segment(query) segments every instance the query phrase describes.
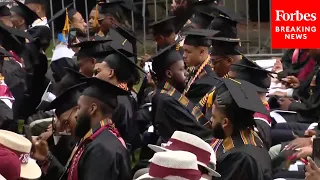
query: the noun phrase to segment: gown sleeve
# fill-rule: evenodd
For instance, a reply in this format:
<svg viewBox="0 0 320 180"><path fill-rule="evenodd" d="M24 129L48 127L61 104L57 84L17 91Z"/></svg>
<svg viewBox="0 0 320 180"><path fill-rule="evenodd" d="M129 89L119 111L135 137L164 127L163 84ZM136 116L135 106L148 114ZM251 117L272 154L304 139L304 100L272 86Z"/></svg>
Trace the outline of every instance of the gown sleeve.
<svg viewBox="0 0 320 180"><path fill-rule="evenodd" d="M88 179L97 180L128 180L129 176L131 177L128 172L130 172L130 170L126 169L125 161L122 157L122 155L117 153L115 154L108 153L105 149L102 144L97 144L93 147L87 153L86 151L86 155L83 160L83 161L80 162L81 170L79 168L79 180L90 180Z"/></svg>
<svg viewBox="0 0 320 180"><path fill-rule="evenodd" d="M316 84L317 86L315 87L313 92L308 99L301 99L301 102L292 102L290 106L289 105L289 110L294 111L295 111L301 114L312 115L317 115L317 111L320 106L320 72L317 72Z"/></svg>
<svg viewBox="0 0 320 180"><path fill-rule="evenodd" d="M206 139L211 136L211 133L209 129L207 129L198 123L192 114L188 112L188 110L181 106L181 104L174 99L170 99L168 98L164 100L164 101L157 109L155 113L155 120L157 128L159 132L159 134L163 140L167 141L176 130L187 132L195 135L203 139Z"/></svg>
<svg viewBox="0 0 320 180"><path fill-rule="evenodd" d="M254 159L245 153L237 152L226 155L219 160L218 159L216 170L222 176L219 178L213 178L213 180L262 180L264 179L263 174L259 168L258 169L258 165Z"/></svg>

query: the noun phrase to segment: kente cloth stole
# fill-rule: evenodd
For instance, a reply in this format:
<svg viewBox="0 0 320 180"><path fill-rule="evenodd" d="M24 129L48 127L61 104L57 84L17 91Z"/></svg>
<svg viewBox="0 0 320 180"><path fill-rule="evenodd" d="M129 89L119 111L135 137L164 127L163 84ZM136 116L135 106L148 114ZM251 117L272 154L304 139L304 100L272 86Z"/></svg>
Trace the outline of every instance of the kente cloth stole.
<svg viewBox="0 0 320 180"><path fill-rule="evenodd" d="M174 88L170 83L166 82L160 92L160 93L169 95L169 96L173 97L181 103L196 119L200 124L204 126L208 124L209 122L201 111L199 107L194 105L190 100Z"/></svg>
<svg viewBox="0 0 320 180"><path fill-rule="evenodd" d="M121 137L119 132L118 131L115 127L115 125L112 121L112 120L108 118L103 120L91 129L89 131L80 141L78 146L74 148L76 148L76 149L72 154L71 156L72 158L70 167L68 171L68 176L67 180L78 180L78 164L81 157L85 149L87 144L96 138L103 130L107 129L118 137L118 138Z"/></svg>
<svg viewBox="0 0 320 180"><path fill-rule="evenodd" d="M212 92L213 92L216 87L213 87L210 91L206 93L206 95L195 105L199 107L201 111L203 111L203 107L204 109L206 104L207 104L209 96L211 93ZM227 74L222 77L224 78L229 78L229 75Z"/></svg>
<svg viewBox="0 0 320 180"><path fill-rule="evenodd" d="M314 92L313 92L316 87L317 84L316 83L317 75L320 71L320 65L319 67L316 71L311 81L310 86L309 94L310 96L313 95Z"/></svg>
<svg viewBox="0 0 320 180"><path fill-rule="evenodd" d="M241 130L238 134L231 136L228 137L224 139L218 139L214 138L213 140L210 144L213 149L216 153L218 159L222 154L223 154L235 147L238 147L244 145L250 145L258 147L263 147L263 142L256 132L252 129L248 129L244 130Z"/></svg>
<svg viewBox="0 0 320 180"><path fill-rule="evenodd" d="M200 78L206 74L208 73L206 72L205 68L209 62L211 58L210 57L209 55L206 60L201 64L199 68L197 68L197 71L193 77L189 80L185 89L183 93L184 96L188 91L189 91L190 87L194 82L196 79Z"/></svg>

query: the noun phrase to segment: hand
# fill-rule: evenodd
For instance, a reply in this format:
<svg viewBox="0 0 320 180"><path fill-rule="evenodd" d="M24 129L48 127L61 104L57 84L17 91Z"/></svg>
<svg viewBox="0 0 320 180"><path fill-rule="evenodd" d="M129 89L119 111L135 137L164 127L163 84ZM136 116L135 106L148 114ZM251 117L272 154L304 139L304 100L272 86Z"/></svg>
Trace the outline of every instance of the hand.
<svg viewBox="0 0 320 180"><path fill-rule="evenodd" d="M151 72L147 73L147 80L148 84L152 86L153 88L155 86L155 82L153 81L151 73L149 73Z"/></svg>
<svg viewBox="0 0 320 180"><path fill-rule="evenodd" d="M44 132L39 135L38 138L39 139L46 141L50 138L53 134L52 130L50 130L45 132Z"/></svg>
<svg viewBox="0 0 320 180"><path fill-rule="evenodd" d="M307 164L305 168L306 170L305 175L305 177L306 175L305 180L320 180L320 170L314 161L309 157L307 159L309 163L308 162L308 166Z"/></svg>
<svg viewBox="0 0 320 180"><path fill-rule="evenodd" d="M313 146L308 146L300 148L300 150L293 155L296 156L297 159L304 158L305 158L312 155L313 148L311 147Z"/></svg>
<svg viewBox="0 0 320 180"><path fill-rule="evenodd" d="M268 96L272 96L285 97L287 96L287 93L285 92L279 91L275 91L275 92L268 95Z"/></svg>
<svg viewBox="0 0 320 180"><path fill-rule="evenodd" d="M36 160L43 161L46 159L49 153L49 149L48 145L46 141L40 139L40 140L33 141L33 147L34 151L32 152L31 157Z"/></svg>
<svg viewBox="0 0 320 180"><path fill-rule="evenodd" d="M305 131L304 135L310 137L311 137L315 135L316 135L316 131L312 129L309 129Z"/></svg>
<svg viewBox="0 0 320 180"><path fill-rule="evenodd" d="M280 104L280 109L283 110L288 110L290 105L292 102L289 98L281 98L278 100L279 106Z"/></svg>
<svg viewBox="0 0 320 180"><path fill-rule="evenodd" d="M286 147L285 149L288 150L297 150L295 149L305 147L309 146L312 146L312 143L311 138L298 138L300 137L297 138L289 143Z"/></svg>
<svg viewBox="0 0 320 180"><path fill-rule="evenodd" d="M275 72L279 72L283 71L283 67L282 63L280 59L277 59L273 67L272 71Z"/></svg>
<svg viewBox="0 0 320 180"><path fill-rule="evenodd" d="M288 85L288 87L293 88L298 88L300 85L300 81L294 76L288 76L285 78L283 78L283 82L284 80Z"/></svg>
<svg viewBox="0 0 320 180"><path fill-rule="evenodd" d="M145 65L145 61L146 62L152 57L150 55L146 54L145 55L141 57L140 66L142 69Z"/></svg>

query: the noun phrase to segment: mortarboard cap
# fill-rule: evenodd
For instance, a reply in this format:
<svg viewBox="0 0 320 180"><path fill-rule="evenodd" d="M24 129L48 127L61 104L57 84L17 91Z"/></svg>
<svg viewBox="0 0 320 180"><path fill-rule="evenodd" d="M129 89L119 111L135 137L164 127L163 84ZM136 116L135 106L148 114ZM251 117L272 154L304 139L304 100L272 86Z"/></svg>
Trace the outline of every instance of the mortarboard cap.
<svg viewBox="0 0 320 180"><path fill-rule="evenodd" d="M212 48L211 55L218 56L238 55L239 55L240 44L241 42L245 43L249 43L250 42L238 39L222 37L214 37L209 39L212 39Z"/></svg>
<svg viewBox="0 0 320 180"><path fill-rule="evenodd" d="M120 5L124 4L124 1L120 0L114 0L116 1L105 2L101 2L97 4L101 7L101 11L99 11L99 13L104 14L110 14L119 20L121 19L123 12L122 6Z"/></svg>
<svg viewBox="0 0 320 180"><path fill-rule="evenodd" d="M129 52L131 52L133 53L134 48L130 41L123 36L116 30L112 28L109 31L109 35L111 38L112 42L110 44L113 48L118 49L123 49Z"/></svg>
<svg viewBox="0 0 320 180"><path fill-rule="evenodd" d="M211 23L213 21L214 17L207 13L202 11L198 12L196 12L190 19L191 23L195 25L200 29L207 29Z"/></svg>
<svg viewBox="0 0 320 180"><path fill-rule="evenodd" d="M230 66L231 70L236 72L236 76L235 78L247 81L251 83L256 86L257 93L258 92L264 93L268 92L268 88L269 88L271 83L271 79L273 72L265 70L254 62L243 55L242 54L242 59L235 63Z"/></svg>
<svg viewBox="0 0 320 180"><path fill-rule="evenodd" d="M217 4L213 1L209 0L204 0L200 1L196 1L192 4L193 6L193 10L196 11L200 12L204 12L208 14L212 13L213 12L217 11L216 8Z"/></svg>
<svg viewBox="0 0 320 180"><path fill-rule="evenodd" d="M151 28L153 30L153 34L156 35L168 35L174 32L175 32L175 27L173 23L174 23L175 16L170 16L163 19L152 23L148 25L148 28Z"/></svg>
<svg viewBox="0 0 320 180"><path fill-rule="evenodd" d="M221 78L222 84L218 85L215 91L216 97L216 102L220 105L226 105L233 106L244 109L249 111L263 113L261 114L269 115L269 114L258 95L256 90L254 86L250 83L246 81L242 80L226 78Z"/></svg>
<svg viewBox="0 0 320 180"><path fill-rule="evenodd" d="M93 77L91 78L87 78L83 80L87 83L87 87L88 86L83 92L82 95L97 99L104 103L108 105L112 108L117 108L118 103L117 100L117 96L121 95L125 95L129 93L129 92L122 89L106 81Z"/></svg>
<svg viewBox="0 0 320 180"><path fill-rule="evenodd" d="M110 45L110 54L104 59L112 58L118 61L123 62L123 65L129 65L133 66L142 72L144 72L144 70L139 66L135 63L133 58L129 58L136 56L130 52L128 52L122 49L119 49L119 50L112 47L112 45Z"/></svg>
<svg viewBox="0 0 320 180"><path fill-rule="evenodd" d="M103 47L102 44L111 41L111 40L106 39L104 40L87 41L83 41L81 42L76 44L72 44L71 47L80 47L80 49L75 55L79 60L79 58L88 57L93 57L94 54L98 52L103 51Z"/></svg>
<svg viewBox="0 0 320 180"><path fill-rule="evenodd" d="M61 81L58 82L54 89L54 94L58 96L63 92L69 88L76 85L81 83L82 81L83 83L82 79L86 78L86 76L75 70L67 67L64 67L64 69L66 72L66 73L61 80ZM82 90L84 90L80 88L80 87L78 88Z"/></svg>
<svg viewBox="0 0 320 180"><path fill-rule="evenodd" d="M215 8L217 11L218 12L213 15L215 17L210 27L212 29L218 30L221 32L216 36L224 37L237 38L237 24L243 20L243 18L239 14L224 6L215 6Z"/></svg>
<svg viewBox="0 0 320 180"><path fill-rule="evenodd" d="M82 84L78 84L67 89L63 92L51 102L46 110L47 111L54 109L55 109L55 113L57 117L58 117L65 112L76 106L79 98L81 95L79 88L85 85L87 83L80 83Z"/></svg>
<svg viewBox="0 0 320 180"><path fill-rule="evenodd" d="M7 2L0 2L0 17L5 16L10 16L11 14L10 9L6 6L11 3Z"/></svg>
<svg viewBox="0 0 320 180"><path fill-rule="evenodd" d="M211 40L207 38L209 38L213 37L215 34L219 33L219 31L206 29L189 29L189 30L182 33L180 34L185 35L184 45L185 44L193 46L205 46L209 47L211 44Z"/></svg>
<svg viewBox="0 0 320 180"><path fill-rule="evenodd" d="M155 73L159 76L161 76L164 72L167 69L173 64L178 61L183 60L183 58L180 53L176 48L179 41L176 41L175 43L166 47L162 49L156 54L150 58L152 61L152 68Z"/></svg>
<svg viewBox="0 0 320 180"><path fill-rule="evenodd" d="M24 4L34 3L37 4L45 4L49 1L47 0L25 0Z"/></svg>
<svg viewBox="0 0 320 180"><path fill-rule="evenodd" d="M131 43L133 44L137 42L135 41L137 41L142 44L142 41L137 38L132 32L130 32L126 29L120 26L118 26L115 24L113 24L117 27L114 29L118 32Z"/></svg>
<svg viewBox="0 0 320 180"><path fill-rule="evenodd" d="M38 19L41 19L38 15L24 4L17 0L14 1L16 2L18 6L14 6L10 9L13 13L14 12L20 16L25 19L25 22L28 27L31 25L32 25L33 22Z"/></svg>

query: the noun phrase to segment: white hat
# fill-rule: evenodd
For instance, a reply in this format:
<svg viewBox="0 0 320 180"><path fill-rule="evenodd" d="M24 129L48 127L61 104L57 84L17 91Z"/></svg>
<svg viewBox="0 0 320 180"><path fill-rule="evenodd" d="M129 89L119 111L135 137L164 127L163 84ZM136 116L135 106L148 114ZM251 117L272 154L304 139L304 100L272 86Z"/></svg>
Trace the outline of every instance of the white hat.
<svg viewBox="0 0 320 180"><path fill-rule="evenodd" d="M22 136L13 132L4 130L0 130L0 144L11 151L15 153L19 158L21 162L21 168L20 177L26 179L36 179L40 177L41 175L41 170L39 166L37 164L35 160L30 158L30 153L32 145L32 144L29 140Z"/></svg>
<svg viewBox="0 0 320 180"><path fill-rule="evenodd" d="M211 146L200 138L192 134L191 134L184 132L179 131L175 131L167 143L163 143L160 148L160 146L152 145L150 144L147 146L156 152L169 151L177 151L177 150L190 152L196 155L197 156L198 164L202 166L208 170L210 176L218 177L222 177L219 173L215 171L216 167L216 155Z"/></svg>
<svg viewBox="0 0 320 180"><path fill-rule="evenodd" d="M137 180L141 180L147 178L161 178L167 180L204 180L204 178L201 178L201 173L198 169L197 159L195 155L189 152L181 151L169 151L167 152L161 152L155 153L153 157L151 158L149 162L150 162L149 173L147 173L143 175L136 179Z"/></svg>

